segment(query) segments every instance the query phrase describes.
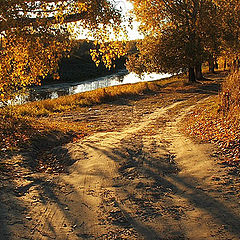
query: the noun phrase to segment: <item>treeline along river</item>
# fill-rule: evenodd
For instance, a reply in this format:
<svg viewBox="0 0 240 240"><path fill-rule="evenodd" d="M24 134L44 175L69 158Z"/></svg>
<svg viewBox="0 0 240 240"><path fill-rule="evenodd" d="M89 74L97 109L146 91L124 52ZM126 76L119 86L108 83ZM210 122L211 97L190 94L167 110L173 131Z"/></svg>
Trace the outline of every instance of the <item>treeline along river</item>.
<svg viewBox="0 0 240 240"><path fill-rule="evenodd" d="M146 74L140 77L133 73L130 73L126 70L125 65L126 60L124 57L119 59L114 62L115 68L109 70L102 64L97 68L91 58L89 51L93 44L82 40L77 47L72 53L69 58L65 58L60 62L58 71L60 78L59 80L55 80L50 77L42 81L42 86L34 86L30 87L25 95L18 95L14 101L9 102L9 104L21 104L26 102L57 98L61 96L74 94L93 90L110 86L140 82L141 81L152 81L171 76L167 74Z"/></svg>

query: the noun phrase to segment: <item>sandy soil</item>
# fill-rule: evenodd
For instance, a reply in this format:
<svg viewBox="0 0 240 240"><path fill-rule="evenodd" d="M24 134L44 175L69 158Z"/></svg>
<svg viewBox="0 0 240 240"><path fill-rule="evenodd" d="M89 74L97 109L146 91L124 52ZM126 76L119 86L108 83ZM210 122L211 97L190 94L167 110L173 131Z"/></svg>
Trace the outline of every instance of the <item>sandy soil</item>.
<svg viewBox="0 0 240 240"><path fill-rule="evenodd" d="M2 176L0 183L0 239L56 239L60 240L89 239L192 239L240 239L240 182L238 176L229 175L226 168L221 165L217 164L217 158L213 156L215 146L207 144L200 144L186 137L180 129L181 120L198 101L203 101L212 93L205 91L197 91L181 93L171 93L165 92L137 99L123 99L97 107L86 109L85 115L76 112L65 116L74 121L79 121L85 116L92 117L90 124L97 124L102 127L101 131L84 138L80 141L53 148L50 152L55 158L69 166L67 173L51 174L34 172L21 163L26 162L30 158L29 153L20 153L9 159L18 167L13 178L6 175Z"/></svg>

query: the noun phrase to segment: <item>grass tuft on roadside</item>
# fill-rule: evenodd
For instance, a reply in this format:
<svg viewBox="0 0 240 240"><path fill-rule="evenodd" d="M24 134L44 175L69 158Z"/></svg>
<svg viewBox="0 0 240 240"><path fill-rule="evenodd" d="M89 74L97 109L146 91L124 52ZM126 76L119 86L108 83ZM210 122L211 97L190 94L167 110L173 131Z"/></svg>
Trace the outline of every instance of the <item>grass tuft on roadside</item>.
<svg viewBox="0 0 240 240"><path fill-rule="evenodd" d="M205 101L197 106L186 118L188 124L185 126L188 133L193 136L197 136L200 140L205 141L212 142L216 143L219 147L219 154L223 157L222 163L231 166L239 168L240 164L240 118L240 72L234 72L229 75L226 79L222 86L222 89L218 96L213 96L209 98Z"/></svg>
<svg viewBox="0 0 240 240"><path fill-rule="evenodd" d="M172 77L173 78L162 79L158 81L148 82L143 82L110 87L88 92L67 96L63 96L56 99L31 102L26 104L15 106L10 106L0 109L0 139L1 137L0 148L1 152L16 150L22 146L26 147L30 145L33 139L42 138L43 136L47 136L53 132L60 132L64 134L72 134L72 140L76 140L95 131L94 127L89 127L87 122L81 122L67 123L64 121L50 121L46 118L51 115L61 115L73 111L82 111L83 108L103 103L107 103L122 97L141 95L145 93L149 93L158 91L167 85L182 86L185 80L184 78Z"/></svg>
<svg viewBox="0 0 240 240"><path fill-rule="evenodd" d="M144 93L157 91L166 84L170 84L176 81L176 77L150 82L142 82L134 84L129 84L104 88L91 91L68 96L62 96L56 99L39 101L25 104L16 107L12 107L10 111L14 111L17 115L22 116L30 116L34 117L39 116L47 116L56 113L74 110L80 107L91 106L97 104L105 103L116 99L120 97L135 95L139 95ZM177 80L180 81L180 79Z"/></svg>

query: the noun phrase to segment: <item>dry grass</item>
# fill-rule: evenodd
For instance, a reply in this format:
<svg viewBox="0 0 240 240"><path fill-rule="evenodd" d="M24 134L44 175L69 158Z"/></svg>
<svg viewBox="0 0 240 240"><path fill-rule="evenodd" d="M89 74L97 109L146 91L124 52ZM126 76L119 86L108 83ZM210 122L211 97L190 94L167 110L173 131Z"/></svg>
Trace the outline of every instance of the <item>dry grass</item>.
<svg viewBox="0 0 240 240"><path fill-rule="evenodd" d="M170 84L176 82L176 81L180 82L184 79L178 79L176 76L171 78L165 79L157 81L149 82L142 82L134 84L129 84L117 86L109 87L88 92L67 96L63 96L56 99L50 100L46 100L35 102L25 104L20 106L8 108L10 111L15 113L19 116L30 116L34 117L39 116L47 116L54 113L69 111L76 109L83 106L89 106L102 103L108 102L124 96L138 95L152 91L157 91L166 84Z"/></svg>
<svg viewBox="0 0 240 240"><path fill-rule="evenodd" d="M219 152L223 158L222 162L235 167L239 168L240 160L240 117L240 72L235 72L230 75L225 81L222 86L222 89L218 96L214 96L209 99L197 107L187 118L188 126L186 126L187 131L192 135L197 137L204 141L208 141L216 143L219 147Z"/></svg>
<svg viewBox="0 0 240 240"><path fill-rule="evenodd" d="M165 86L170 84L174 87L183 85L184 78L173 77L172 78L164 79L158 81L148 82L142 82L134 84L128 84L119 86L115 86L88 92L67 96L60 97L56 99L39 101L29 103L22 105L3 108L0 109L0 137L2 141L0 143L0 149L3 153L7 150L15 150L22 146L26 147L30 144L33 138L37 138L51 134L51 132L59 132L63 134L71 134L73 140L78 139L96 130L87 126L87 123L81 122L67 123L63 121L49 121L46 117L50 115L60 115L72 111L81 111L83 107L87 107L98 104L106 103L121 97L139 95L157 91Z"/></svg>
<svg viewBox="0 0 240 240"><path fill-rule="evenodd" d="M224 115L228 115L232 117L239 118L240 108L240 72L237 71L233 73L227 78L222 87L222 90L220 94L220 109Z"/></svg>

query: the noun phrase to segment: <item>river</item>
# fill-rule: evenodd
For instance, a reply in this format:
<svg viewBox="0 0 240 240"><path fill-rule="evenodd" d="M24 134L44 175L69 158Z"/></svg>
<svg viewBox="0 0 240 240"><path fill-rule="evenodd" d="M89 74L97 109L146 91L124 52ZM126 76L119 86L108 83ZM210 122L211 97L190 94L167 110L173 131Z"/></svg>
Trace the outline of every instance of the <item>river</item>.
<svg viewBox="0 0 240 240"><path fill-rule="evenodd" d="M141 77L134 73L130 73L126 70L122 70L117 73L97 78L90 80L79 82L71 82L63 83L47 84L47 85L31 87L28 94L23 96L23 95L18 96L15 100L9 104L22 104L31 101L35 101L47 99L54 99L66 95L70 95L93 90L110 86L112 86L135 83L143 81L152 81L161 79L166 78L172 76L169 74L159 74L153 73L149 74L145 74Z"/></svg>

